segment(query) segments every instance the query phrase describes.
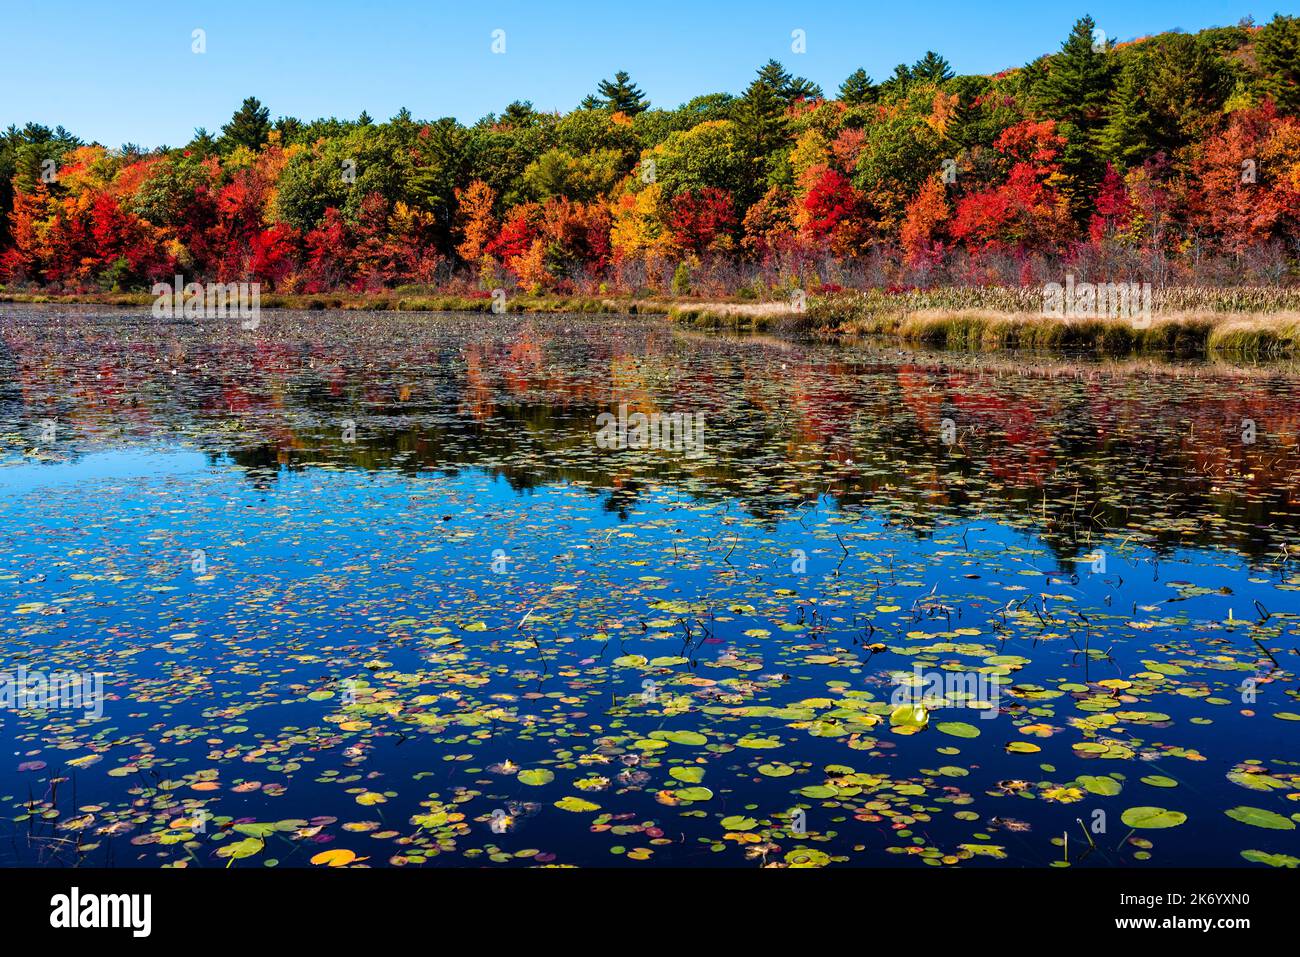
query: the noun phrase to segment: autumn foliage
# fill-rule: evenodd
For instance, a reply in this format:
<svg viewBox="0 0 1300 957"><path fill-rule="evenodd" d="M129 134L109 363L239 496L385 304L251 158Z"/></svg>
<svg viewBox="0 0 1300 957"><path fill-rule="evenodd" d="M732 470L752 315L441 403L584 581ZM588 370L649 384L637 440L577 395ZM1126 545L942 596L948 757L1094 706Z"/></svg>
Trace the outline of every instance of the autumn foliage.
<svg viewBox="0 0 1300 957"><path fill-rule="evenodd" d="M34 124L0 136L0 284L57 290L144 289L157 279L248 280L291 292L372 291L417 285L485 294L497 285L535 291L596 292L665 289L673 276L690 275L693 286L732 294L810 285L1020 281L1082 261L1138 279L1147 272L1236 283L1292 274L1300 244L1300 92L1279 53L1300 44L1300 19L1280 16L1262 28L1249 23L1190 36L1169 34L1098 50L1085 17L1058 51L1026 67L989 77L955 76L935 53L877 85L860 70L834 96L769 62L741 96L705 96L678 110L651 109L631 82L613 83L569 115L540 114L520 102L470 127L416 121L405 110L387 123L281 120L272 127L249 102L219 139L201 133L183 148L110 150Z"/></svg>

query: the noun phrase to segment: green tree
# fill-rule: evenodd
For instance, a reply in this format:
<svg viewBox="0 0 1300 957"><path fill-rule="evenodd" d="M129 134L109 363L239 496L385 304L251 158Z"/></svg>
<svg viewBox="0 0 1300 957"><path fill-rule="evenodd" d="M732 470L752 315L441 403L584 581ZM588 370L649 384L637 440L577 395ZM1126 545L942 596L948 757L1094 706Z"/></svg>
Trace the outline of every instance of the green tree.
<svg viewBox="0 0 1300 957"><path fill-rule="evenodd" d="M780 164L779 151L788 145L788 132L785 110L788 102L786 98L791 78L778 62L770 60L757 74L736 106L734 114L738 146L748 170L745 184L739 195L745 208L765 192L769 176Z"/></svg>
<svg viewBox="0 0 1300 957"><path fill-rule="evenodd" d="M1106 113L1107 121L1098 136L1098 147L1104 159L1119 166L1128 167L1140 164L1155 152L1156 130L1147 101L1148 83L1144 61L1135 57L1122 69Z"/></svg>
<svg viewBox="0 0 1300 957"><path fill-rule="evenodd" d="M209 156L218 151L218 141L203 127L197 127L194 136L186 148L191 154L201 158Z"/></svg>
<svg viewBox="0 0 1300 957"><path fill-rule="evenodd" d="M879 88L881 94L895 95L905 93L913 79L910 68L905 64L900 63L894 69L893 74L882 83Z"/></svg>
<svg viewBox="0 0 1300 957"><path fill-rule="evenodd" d="M824 92L819 85L803 77L794 77L787 86L786 93L787 101L792 102L802 99L811 101L824 98Z"/></svg>
<svg viewBox="0 0 1300 957"><path fill-rule="evenodd" d="M1197 37L1185 34L1167 34L1139 47L1148 65L1149 82L1146 87L1146 99L1156 130L1157 147L1169 151L1177 150L1204 133L1207 124L1215 123L1232 88L1232 77L1223 58L1208 44L1200 42Z"/></svg>
<svg viewBox="0 0 1300 957"><path fill-rule="evenodd" d="M1147 104L1147 73L1141 60L1133 59L1120 71L1114 94L1106 110L1106 124L1097 135L1097 142L1102 158L1118 166L1134 166L1142 163L1156 151L1156 126L1151 117L1151 109Z"/></svg>
<svg viewBox="0 0 1300 957"><path fill-rule="evenodd" d="M741 194L749 184L749 158L738 141L736 124L729 121L714 121L701 124L689 130L671 133L652 153L656 170L656 180L662 188L665 197L671 198L680 193L714 187L732 194Z"/></svg>
<svg viewBox="0 0 1300 957"><path fill-rule="evenodd" d="M849 106L860 106L874 102L878 96L878 89L871 78L864 69L859 68L847 77L839 88L840 100Z"/></svg>
<svg viewBox="0 0 1300 957"><path fill-rule="evenodd" d="M915 63L910 72L912 80L940 83L952 79L954 75L947 60L933 51L927 51L924 56Z"/></svg>
<svg viewBox="0 0 1300 957"><path fill-rule="evenodd" d="M269 118L269 110L263 106L257 98L250 96L245 99L240 109L234 113L230 122L222 127L222 139L224 147L229 150L242 146L255 151L259 149L267 143L272 127Z"/></svg>
<svg viewBox="0 0 1300 957"><path fill-rule="evenodd" d="M275 121L274 128L280 135L280 141L283 146L295 142L299 142L303 131L303 123L299 119L292 117L280 117Z"/></svg>
<svg viewBox="0 0 1300 957"><path fill-rule="evenodd" d="M757 71L757 76L754 82L771 90L778 97L784 99L792 79L791 74L785 70L781 63L773 59L769 59L769 61Z"/></svg>
<svg viewBox="0 0 1300 957"><path fill-rule="evenodd" d="M503 112L500 119L500 125L510 128L519 128L533 125L538 119L538 115L534 109L531 101L522 101L516 100L509 104Z"/></svg>
<svg viewBox="0 0 1300 957"><path fill-rule="evenodd" d="M977 105L988 89L990 82L988 78L972 76L959 76L945 86L949 93L957 94L957 100L947 128L947 137L960 148L970 149L978 145L990 146L1005 126L982 105Z"/></svg>
<svg viewBox="0 0 1300 957"><path fill-rule="evenodd" d="M1262 90L1275 101L1280 109L1287 112L1300 111L1300 18L1293 16L1285 16L1278 14L1260 31L1256 46L1258 62L1263 73Z"/></svg>
<svg viewBox="0 0 1300 957"><path fill-rule="evenodd" d="M642 92L630 79L629 74L625 71L618 71L612 80L603 80L598 84L597 102L611 111L621 112L630 116L634 116L648 108L650 104Z"/></svg>
<svg viewBox="0 0 1300 957"><path fill-rule="evenodd" d="M406 187L407 195L414 206L434 214L440 248L451 250L454 218L457 208L455 189L476 178L469 161L471 134L452 118L443 118L422 127L424 133L417 138L415 166Z"/></svg>
<svg viewBox="0 0 1300 957"><path fill-rule="evenodd" d="M562 149L552 148L544 153L524 170L523 181L531 199L543 201L552 197L561 197L589 202L601 195L609 192L624 173L622 154L614 150L597 150L576 156Z"/></svg>
<svg viewBox="0 0 1300 957"><path fill-rule="evenodd" d="M1095 38L1096 23L1089 15L1076 22L1060 51L1047 61L1047 69L1036 91L1038 103L1044 114L1058 121L1058 129L1068 142L1061 158L1066 181L1062 190L1070 202L1076 217L1083 218L1087 203L1100 182L1104 169L1097 140L1106 120L1106 109L1112 82L1111 68L1105 43L1098 44Z"/></svg>

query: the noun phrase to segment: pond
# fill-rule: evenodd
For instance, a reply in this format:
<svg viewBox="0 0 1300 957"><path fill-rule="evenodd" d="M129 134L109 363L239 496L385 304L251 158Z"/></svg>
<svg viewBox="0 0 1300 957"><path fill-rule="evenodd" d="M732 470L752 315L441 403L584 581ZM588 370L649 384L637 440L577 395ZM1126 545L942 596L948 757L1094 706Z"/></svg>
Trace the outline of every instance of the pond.
<svg viewBox="0 0 1300 957"><path fill-rule="evenodd" d="M256 329L87 307L3 307L0 364L0 864L147 867L741 866L1006 867L1296 866L1300 812L1300 368L999 353L986 356L690 333L657 319L266 311Z"/></svg>

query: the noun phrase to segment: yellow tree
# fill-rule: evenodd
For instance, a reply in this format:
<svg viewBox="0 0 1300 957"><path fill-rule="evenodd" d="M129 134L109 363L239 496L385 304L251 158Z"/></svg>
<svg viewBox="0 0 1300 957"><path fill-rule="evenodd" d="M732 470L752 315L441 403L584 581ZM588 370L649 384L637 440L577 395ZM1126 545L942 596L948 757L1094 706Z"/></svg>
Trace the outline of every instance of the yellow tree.
<svg viewBox="0 0 1300 957"><path fill-rule="evenodd" d="M465 262L477 262L482 258L495 226L492 212L496 197L491 187L482 180L473 180L467 188L455 190L459 207L460 233L462 240L457 247L457 252Z"/></svg>

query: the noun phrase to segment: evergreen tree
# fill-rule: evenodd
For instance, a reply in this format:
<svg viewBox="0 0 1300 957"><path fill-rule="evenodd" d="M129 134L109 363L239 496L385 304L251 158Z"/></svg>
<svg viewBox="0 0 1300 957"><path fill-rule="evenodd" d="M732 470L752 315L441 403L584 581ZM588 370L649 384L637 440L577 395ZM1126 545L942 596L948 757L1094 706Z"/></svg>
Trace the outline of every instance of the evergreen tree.
<svg viewBox="0 0 1300 957"><path fill-rule="evenodd" d="M533 108L531 101L520 101L516 100L509 104L503 112L500 121L501 125L510 128L517 128L529 126L535 121L537 115Z"/></svg>
<svg viewBox="0 0 1300 957"><path fill-rule="evenodd" d="M785 113L791 77L776 61L770 60L757 74L736 106L733 115L737 128L738 140L752 173L748 180L752 195L743 197L746 207L763 192L771 157L787 140L787 127Z"/></svg>
<svg viewBox="0 0 1300 957"><path fill-rule="evenodd" d="M1135 57L1122 70L1106 113L1107 121L1098 136L1098 147L1104 159L1120 167L1129 167L1140 164L1155 152L1155 130L1146 96L1147 81L1143 62Z"/></svg>
<svg viewBox="0 0 1300 957"><path fill-rule="evenodd" d="M1210 45L1198 42L1198 38L1184 34L1170 34L1155 39L1136 49L1146 65L1145 103L1156 131L1156 147L1171 152L1181 148L1203 132L1206 126L1216 121L1231 90L1232 80L1226 64Z"/></svg>
<svg viewBox="0 0 1300 957"><path fill-rule="evenodd" d="M905 64L900 63L894 69L894 74L880 85L880 93L894 94L904 92L913 81L910 68Z"/></svg>
<svg viewBox="0 0 1300 957"><path fill-rule="evenodd" d="M841 101L850 106L859 106L871 103L877 99L878 89L871 78L864 69L859 68L847 77L839 89Z"/></svg>
<svg viewBox="0 0 1300 957"><path fill-rule="evenodd" d="M302 133L303 125L299 119L292 117L280 117L275 122L274 129L280 133L280 141L282 145L287 145L292 142Z"/></svg>
<svg viewBox="0 0 1300 957"><path fill-rule="evenodd" d="M927 51L925 55L912 66L910 73L911 80L941 83L952 78L954 74L945 58L932 51Z"/></svg>
<svg viewBox="0 0 1300 957"><path fill-rule="evenodd" d="M792 77L777 60L771 59L757 71L757 77L754 83L764 85L780 96L784 96L790 85Z"/></svg>
<svg viewBox="0 0 1300 957"><path fill-rule="evenodd" d="M625 71L618 71L613 80L602 80L598 86L598 96L605 107L611 110L633 116L644 111L650 105L643 93L630 79L629 74Z"/></svg>
<svg viewBox="0 0 1300 957"><path fill-rule="evenodd" d="M1085 205L1099 184L1105 168L1099 154L1097 138L1106 121L1105 111L1111 86L1111 70L1106 47L1097 45L1094 37L1095 23L1089 15L1076 22L1062 49L1047 62L1047 71L1036 91L1039 104L1046 115L1058 121L1058 130L1068 141L1061 157L1066 180L1062 190L1069 200L1077 218L1083 218Z"/></svg>
<svg viewBox="0 0 1300 957"><path fill-rule="evenodd" d="M230 122L222 127L222 141L228 150L241 146L256 151L266 144L272 128L269 118L269 110L263 106L257 98L250 96L244 100L240 109L234 113Z"/></svg>
<svg viewBox="0 0 1300 957"><path fill-rule="evenodd" d="M191 154L201 158L211 155L217 150L217 141L203 126L195 129L195 135L187 147Z"/></svg>
<svg viewBox="0 0 1300 957"><path fill-rule="evenodd" d="M1279 14L1260 31L1256 46L1256 52L1259 65L1264 74L1262 84L1264 92L1285 112L1295 112L1300 110L1300 18L1293 16L1283 16Z"/></svg>
<svg viewBox="0 0 1300 957"><path fill-rule="evenodd" d="M804 77L795 77L785 89L785 98L790 104L797 100L819 100L824 98L822 88L808 78Z"/></svg>
<svg viewBox="0 0 1300 957"><path fill-rule="evenodd" d="M824 95L822 88L817 84L803 77L794 77L787 86L785 93L786 100L791 103L799 99L810 100L822 99Z"/></svg>
<svg viewBox="0 0 1300 957"><path fill-rule="evenodd" d="M770 60L757 71L757 76L750 89L754 89L755 84L760 85L772 94L783 106L787 106L801 98L810 100L823 98L824 94L821 87L804 77L793 77L777 60Z"/></svg>
<svg viewBox="0 0 1300 957"><path fill-rule="evenodd" d="M958 97L947 126L946 135L954 143L964 149L969 149L981 142L981 132L979 128L979 112L969 91L954 91Z"/></svg>

